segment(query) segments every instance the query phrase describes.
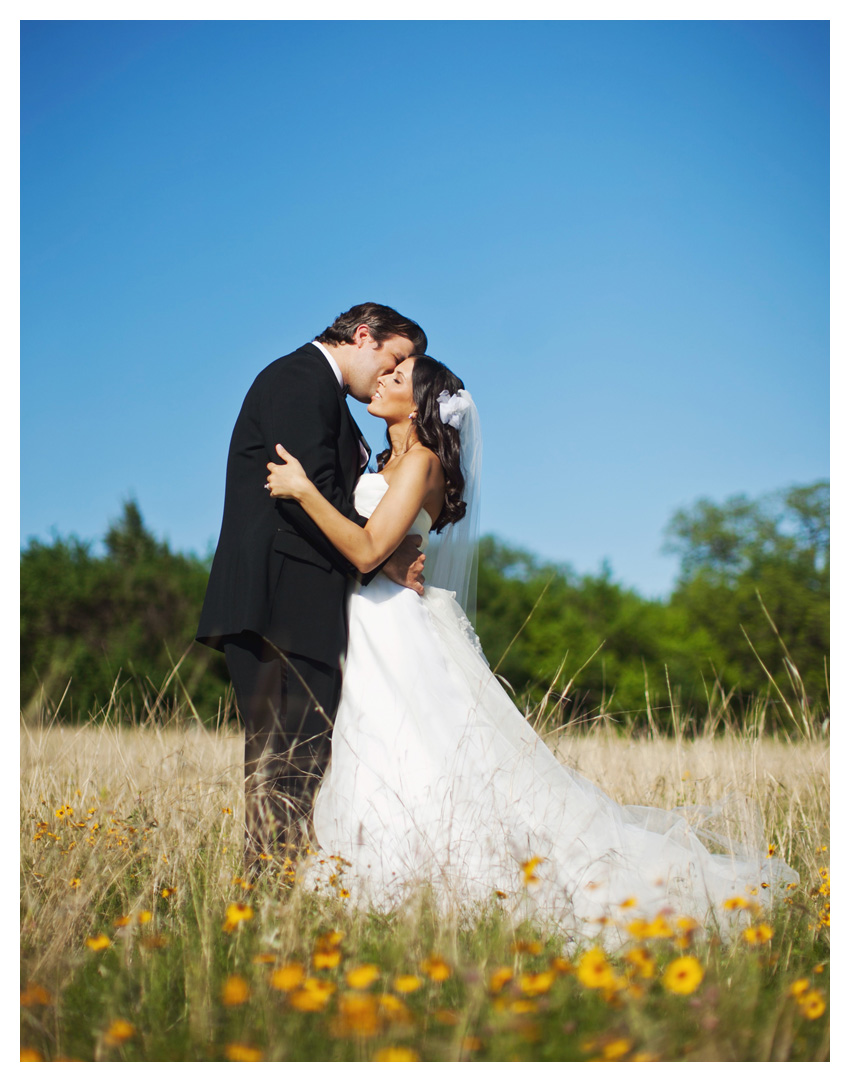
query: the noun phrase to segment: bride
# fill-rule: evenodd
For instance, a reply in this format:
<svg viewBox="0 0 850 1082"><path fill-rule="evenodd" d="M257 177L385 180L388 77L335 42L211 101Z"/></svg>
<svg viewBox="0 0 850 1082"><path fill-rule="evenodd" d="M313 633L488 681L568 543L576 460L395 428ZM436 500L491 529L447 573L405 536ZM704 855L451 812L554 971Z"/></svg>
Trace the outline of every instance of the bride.
<svg viewBox="0 0 850 1082"><path fill-rule="evenodd" d="M621 805L557 759L515 706L488 665L466 613L474 607L475 553L481 446L477 409L461 381L439 361L424 355L409 358L381 379L367 409L386 421L389 448L379 456L379 472L362 475L355 490L355 508L369 520L363 528L341 515L317 490L294 457L278 444L282 464L269 463L269 495L296 500L335 546L363 574L379 566L408 534L436 534L436 557L429 552L424 598L380 575L350 597L349 645L340 704L333 730L331 762L315 801L313 824L322 857L355 901L381 908L396 906L413 890L428 884L442 904L499 901L517 916L550 919L570 934L594 935L624 912L651 920L662 910L721 927L729 916L722 903L735 895L766 902L779 881L794 875L788 867L766 857L761 837L751 829L749 842L733 842L709 828L712 809L666 810Z"/></svg>

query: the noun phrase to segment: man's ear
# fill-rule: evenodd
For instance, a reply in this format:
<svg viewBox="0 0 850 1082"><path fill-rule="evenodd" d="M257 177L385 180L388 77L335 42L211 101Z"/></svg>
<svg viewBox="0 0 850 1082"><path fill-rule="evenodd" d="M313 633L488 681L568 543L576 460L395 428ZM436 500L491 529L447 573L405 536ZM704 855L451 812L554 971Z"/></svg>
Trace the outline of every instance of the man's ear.
<svg viewBox="0 0 850 1082"><path fill-rule="evenodd" d="M358 348L362 348L376 344L369 327L365 324L361 324L355 329L354 336L354 343Z"/></svg>

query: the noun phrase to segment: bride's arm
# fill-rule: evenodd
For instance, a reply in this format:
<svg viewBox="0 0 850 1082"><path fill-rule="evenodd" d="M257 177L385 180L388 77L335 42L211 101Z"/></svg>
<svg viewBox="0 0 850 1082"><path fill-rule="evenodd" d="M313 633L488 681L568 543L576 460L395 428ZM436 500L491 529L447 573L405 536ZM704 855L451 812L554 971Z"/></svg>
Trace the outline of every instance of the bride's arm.
<svg viewBox="0 0 850 1082"><path fill-rule="evenodd" d="M280 445L276 449L284 464L269 463L268 487L272 498L295 499L337 550L362 573L368 573L385 561L396 549L406 535L428 495L434 492L443 482L442 470L437 456L423 447L412 448L394 472L392 484L366 525L361 527L340 513L321 493L306 475L298 461Z"/></svg>

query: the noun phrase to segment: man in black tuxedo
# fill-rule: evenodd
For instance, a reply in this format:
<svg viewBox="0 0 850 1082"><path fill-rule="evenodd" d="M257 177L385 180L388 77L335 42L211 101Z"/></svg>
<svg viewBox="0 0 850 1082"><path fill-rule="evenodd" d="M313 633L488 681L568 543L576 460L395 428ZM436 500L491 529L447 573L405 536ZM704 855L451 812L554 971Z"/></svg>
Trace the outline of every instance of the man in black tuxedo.
<svg viewBox="0 0 850 1082"><path fill-rule="evenodd" d="M346 311L313 342L273 362L258 375L247 394L234 428L228 455L223 519L196 639L224 652L245 729L246 864L253 869L280 844L298 844L307 836L312 800L329 758L332 724L341 691L341 667L347 644L346 593L357 571L339 554L294 501L271 500L265 488L268 461L279 460L274 448L278 441L294 453L320 491L342 514L363 525L351 502L354 487L369 458L370 451L346 404L346 394L368 403L380 377L409 356L427 351L427 339L419 326L386 306L368 303ZM421 593L423 559L416 548L417 538L408 538L382 569L393 579Z"/></svg>

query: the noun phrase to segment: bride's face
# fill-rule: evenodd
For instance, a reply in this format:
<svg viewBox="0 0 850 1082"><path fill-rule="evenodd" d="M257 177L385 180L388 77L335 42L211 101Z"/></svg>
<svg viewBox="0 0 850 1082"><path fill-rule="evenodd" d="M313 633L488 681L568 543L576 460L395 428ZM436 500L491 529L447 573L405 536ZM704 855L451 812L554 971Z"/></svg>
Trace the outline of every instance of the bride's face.
<svg viewBox="0 0 850 1082"><path fill-rule="evenodd" d="M401 362L391 373L379 377L377 389L370 401L368 411L375 416L383 418L389 423L406 419L414 410L412 383L412 375L415 362L412 357Z"/></svg>

